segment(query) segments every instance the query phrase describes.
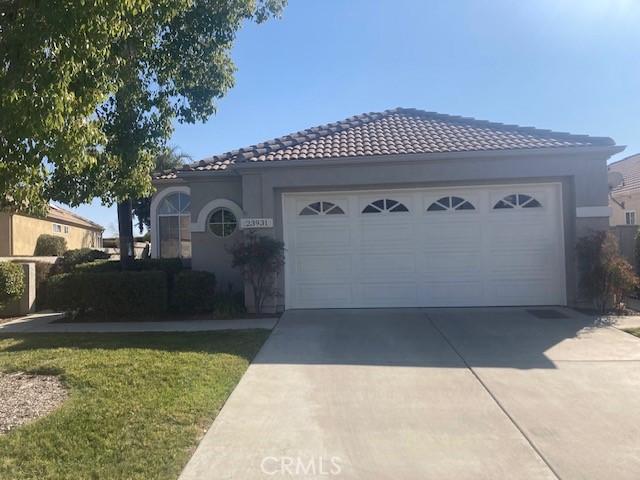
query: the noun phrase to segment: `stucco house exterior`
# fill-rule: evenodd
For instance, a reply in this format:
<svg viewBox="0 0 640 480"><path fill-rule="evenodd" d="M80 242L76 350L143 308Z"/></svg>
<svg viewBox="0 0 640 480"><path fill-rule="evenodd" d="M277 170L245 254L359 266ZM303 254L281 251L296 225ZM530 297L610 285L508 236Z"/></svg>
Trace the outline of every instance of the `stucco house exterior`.
<svg viewBox="0 0 640 480"><path fill-rule="evenodd" d="M161 174L154 180L157 190L151 205L152 256L159 257L179 256L191 258L192 268L215 272L221 288L242 288L241 275L232 269L226 247L242 238L241 223L254 220L260 234L273 236L285 242L286 264L278 284L282 295L273 302L274 309L520 305L567 305L577 301L576 239L589 231L609 228L607 160L622 149L610 138L568 134L403 108L374 113L366 113L209 158L183 168Z"/></svg>
<svg viewBox="0 0 640 480"><path fill-rule="evenodd" d="M623 159L609 164L608 169L611 172L617 172L621 174L623 179L622 183L611 189L609 203L611 209L610 226L631 225L638 225L640 221L640 154L634 154Z"/></svg>
<svg viewBox="0 0 640 480"><path fill-rule="evenodd" d="M0 257L11 256L33 256L38 237L43 234L59 235L65 238L69 249L74 249L86 247L93 248L102 248L103 227L74 213L55 205L50 205L46 218L40 218L5 212L0 212Z"/></svg>

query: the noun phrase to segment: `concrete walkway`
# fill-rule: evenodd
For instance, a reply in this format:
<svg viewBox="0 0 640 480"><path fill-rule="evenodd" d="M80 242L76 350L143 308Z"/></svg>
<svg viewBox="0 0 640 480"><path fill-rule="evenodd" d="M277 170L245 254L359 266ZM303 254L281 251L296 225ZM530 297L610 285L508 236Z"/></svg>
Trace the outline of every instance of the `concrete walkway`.
<svg viewBox="0 0 640 480"><path fill-rule="evenodd" d="M256 329L273 329L279 318L238 319L228 320L195 320L128 322L63 323L51 323L63 316L55 313L53 314L35 314L8 322L0 325L0 334L21 333L116 333L139 332L185 332L231 330Z"/></svg>
<svg viewBox="0 0 640 480"><path fill-rule="evenodd" d="M592 319L562 308L567 319L540 319L521 309L499 309L287 311L251 365L184 470L180 480L290 478L465 480L470 479L640 479L640 340L613 328L591 328Z"/></svg>

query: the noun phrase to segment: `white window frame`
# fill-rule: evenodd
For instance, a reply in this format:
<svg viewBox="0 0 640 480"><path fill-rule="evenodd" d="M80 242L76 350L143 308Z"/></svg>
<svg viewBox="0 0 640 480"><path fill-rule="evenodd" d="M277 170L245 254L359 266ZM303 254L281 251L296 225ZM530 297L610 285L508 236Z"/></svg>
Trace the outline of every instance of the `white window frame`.
<svg viewBox="0 0 640 480"><path fill-rule="evenodd" d="M637 224L636 217L636 211L634 210L625 210L625 224L628 225L635 225ZM629 217L631 216L633 221L629 223Z"/></svg>
<svg viewBox="0 0 640 480"><path fill-rule="evenodd" d="M55 233L62 233L62 225L58 223L52 223L52 232Z"/></svg>
<svg viewBox="0 0 640 480"><path fill-rule="evenodd" d="M189 196L189 213L185 213L181 212L177 213L157 214L156 217L158 226L156 229L156 234L157 242L156 253L159 258L161 256L160 243L160 238L159 219L162 217L178 217L178 245L181 245L182 241L181 222L182 218L185 217L189 219L189 230L191 230L191 197L190 192L173 191L163 196L161 200L156 205L156 211L163 201L170 196L176 194L183 194ZM181 248L179 248L179 254L177 258L192 258L190 257L183 257L181 253Z"/></svg>
<svg viewBox="0 0 640 480"><path fill-rule="evenodd" d="M64 225L63 228L64 234L68 234L70 230L70 227L66 225Z"/></svg>
<svg viewBox="0 0 640 480"><path fill-rule="evenodd" d="M232 209L222 206L215 208L209 215L207 222L207 231L215 237L223 239L230 237L234 235L238 232L240 225L240 220ZM211 219L214 214L219 211L223 211L222 221L213 223L216 225L221 225L223 231L221 236L212 231L211 226ZM224 235L224 225L230 225L235 223L235 227L233 231L227 235ZM235 222L225 222L224 217L224 213L225 211L229 213L234 216Z"/></svg>
<svg viewBox="0 0 640 480"><path fill-rule="evenodd" d="M158 207L164 198L173 193L180 192L185 193L191 197L191 192L189 186L172 186L174 187L169 187L162 190L156 195L152 199L150 211L151 225L150 231L151 245L151 254L152 258L159 258L159 239L158 217L157 213Z"/></svg>

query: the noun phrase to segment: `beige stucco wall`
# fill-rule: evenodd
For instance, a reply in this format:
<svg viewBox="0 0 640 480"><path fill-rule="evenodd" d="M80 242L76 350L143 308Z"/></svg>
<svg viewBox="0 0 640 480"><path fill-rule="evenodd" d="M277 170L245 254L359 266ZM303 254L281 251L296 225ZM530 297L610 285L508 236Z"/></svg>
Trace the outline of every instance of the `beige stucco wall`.
<svg viewBox="0 0 640 480"><path fill-rule="evenodd" d="M7 256L11 255L10 240L10 215L7 213L0 212L0 256Z"/></svg>
<svg viewBox="0 0 640 480"><path fill-rule="evenodd" d="M93 241L93 236L95 231L74 225L68 224L58 221L55 222L47 219L41 219L17 215L12 215L12 221L13 255L33 255L38 237L43 234L54 234L52 224L57 223L63 225L63 231L66 224L69 229L69 233L54 233L66 239L68 249L74 249L86 247L98 247Z"/></svg>
<svg viewBox="0 0 640 480"><path fill-rule="evenodd" d="M614 197L617 202L624 204L624 208L610 198L609 201L609 205L611 209L610 225L613 226L626 224L625 213L627 211L636 211L636 224L640 223L640 193L633 193L628 195L615 195Z"/></svg>

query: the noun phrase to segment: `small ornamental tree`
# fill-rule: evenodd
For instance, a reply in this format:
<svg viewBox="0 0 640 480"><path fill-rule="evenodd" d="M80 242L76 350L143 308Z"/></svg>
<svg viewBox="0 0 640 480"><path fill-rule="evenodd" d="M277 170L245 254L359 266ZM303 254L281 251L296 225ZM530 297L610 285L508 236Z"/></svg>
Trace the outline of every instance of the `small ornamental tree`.
<svg viewBox="0 0 640 480"><path fill-rule="evenodd" d="M0 308L2 308L12 301L20 298L23 293L25 286L23 269L21 265L14 263L4 262L0 262Z"/></svg>
<svg viewBox="0 0 640 480"><path fill-rule="evenodd" d="M623 308L624 298L638 286L638 278L635 274L632 266L620 255L617 241L614 235L609 232L599 231L579 239L577 248L580 265L580 285L585 296L592 300L595 306L602 314L614 309L619 310Z"/></svg>
<svg viewBox="0 0 640 480"><path fill-rule="evenodd" d="M242 269L244 278L252 288L255 312L261 314L266 298L278 296L279 292L276 286L276 278L284 264L284 243L271 237L257 235L252 232L245 235L244 241L239 241L228 250L232 256L232 267Z"/></svg>
<svg viewBox="0 0 640 480"><path fill-rule="evenodd" d="M636 235L635 240L635 247L634 252L635 262L636 272L640 272L640 229L639 229Z"/></svg>

